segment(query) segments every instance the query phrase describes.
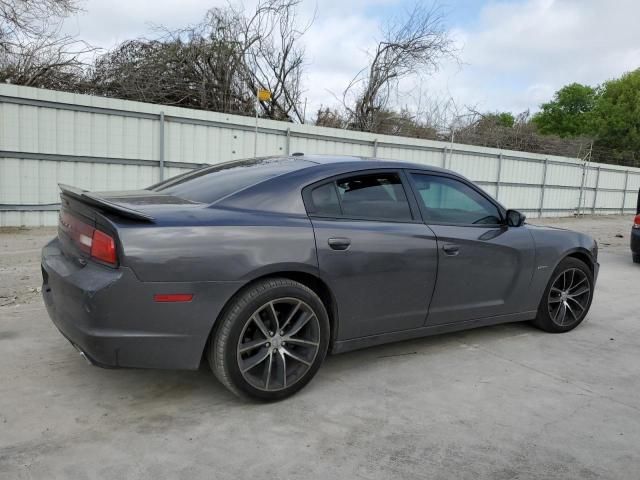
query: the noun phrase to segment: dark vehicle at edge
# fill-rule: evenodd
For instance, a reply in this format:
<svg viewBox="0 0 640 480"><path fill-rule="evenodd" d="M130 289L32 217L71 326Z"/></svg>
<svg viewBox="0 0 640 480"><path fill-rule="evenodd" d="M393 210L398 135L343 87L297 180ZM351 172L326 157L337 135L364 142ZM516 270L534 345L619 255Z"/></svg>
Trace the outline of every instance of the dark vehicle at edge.
<svg viewBox="0 0 640 480"><path fill-rule="evenodd" d="M586 234L525 224L523 214L508 210L467 179L448 170L417 164L361 158L300 155L235 161L195 170L140 191L89 192L62 185L59 235L42 249L43 294L49 315L62 334L93 364L106 367L197 369L204 357L219 380L235 394L266 400L284 398L308 384L327 354L456 330L515 321L529 321L551 333L570 331L584 319L591 305L598 268L596 242Z"/></svg>
<svg viewBox="0 0 640 480"><path fill-rule="evenodd" d="M632 253L632 258L634 263L640 263L640 191L639 189L637 200L636 216L634 218L634 223L631 230L630 242L630 246Z"/></svg>

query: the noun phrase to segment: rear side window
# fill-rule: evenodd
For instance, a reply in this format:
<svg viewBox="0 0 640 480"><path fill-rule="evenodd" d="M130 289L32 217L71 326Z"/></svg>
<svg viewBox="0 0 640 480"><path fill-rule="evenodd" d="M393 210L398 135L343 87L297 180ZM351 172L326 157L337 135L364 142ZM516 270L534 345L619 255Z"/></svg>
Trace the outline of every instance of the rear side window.
<svg viewBox="0 0 640 480"><path fill-rule="evenodd" d="M377 173L350 177L316 187L311 191L310 198L312 205L309 212L317 215L334 216L340 215L348 218L365 219L380 219L396 221L412 221L411 210L399 175L395 173Z"/></svg>
<svg viewBox="0 0 640 480"><path fill-rule="evenodd" d="M321 216L341 216L341 211L336 189L335 184L333 182L314 188L311 192L311 200L314 206L314 213Z"/></svg>
<svg viewBox="0 0 640 480"><path fill-rule="evenodd" d="M278 158L260 158L256 159L241 160L203 168L173 178L149 188L151 190L160 192L196 202L209 204L238 191L261 182L280 175L313 165L313 163L298 159Z"/></svg>
<svg viewBox="0 0 640 480"><path fill-rule="evenodd" d="M485 197L471 187L460 181L446 177L414 173L412 176L419 196L418 200L422 203L425 222L457 224L501 224L501 218L497 207Z"/></svg>

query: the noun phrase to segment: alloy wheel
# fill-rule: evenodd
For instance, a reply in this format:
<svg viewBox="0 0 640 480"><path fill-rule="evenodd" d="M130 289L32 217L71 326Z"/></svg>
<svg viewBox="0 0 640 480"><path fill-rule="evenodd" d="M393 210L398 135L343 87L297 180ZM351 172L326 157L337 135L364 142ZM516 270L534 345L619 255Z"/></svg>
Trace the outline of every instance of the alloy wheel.
<svg viewBox="0 0 640 480"><path fill-rule="evenodd" d="M591 292L591 287L589 279L583 271L577 268L570 268L560 273L553 282L548 297L548 310L550 317L555 324L559 326L568 326L580 320L586 312L589 304Z"/></svg>
<svg viewBox="0 0 640 480"><path fill-rule="evenodd" d="M302 300L287 297L269 301L257 309L248 319L240 335L237 347L237 360L239 369L244 379L255 388L265 391L278 391L292 386L302 378L312 366L320 348L320 326L317 316L311 307Z"/></svg>

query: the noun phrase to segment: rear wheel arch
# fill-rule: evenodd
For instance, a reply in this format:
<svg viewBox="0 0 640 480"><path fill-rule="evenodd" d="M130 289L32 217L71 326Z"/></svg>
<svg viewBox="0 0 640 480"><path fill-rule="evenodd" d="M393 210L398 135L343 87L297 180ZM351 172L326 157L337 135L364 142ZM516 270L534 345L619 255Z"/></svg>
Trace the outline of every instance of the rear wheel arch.
<svg viewBox="0 0 640 480"><path fill-rule="evenodd" d="M320 298L326 309L329 319L330 334L329 351L331 351L337 336L338 326L338 312L336 300L329 286L319 277L313 274L307 272L296 270L284 270L271 272L254 278L241 287L228 299L218 315L210 330L209 335L202 351L202 359L204 361L208 345L212 336L215 335L216 329L221 323L219 320L224 316L229 307L240 294L257 283L272 278L284 278L298 282L312 290Z"/></svg>
<svg viewBox="0 0 640 480"><path fill-rule="evenodd" d="M211 336L205 358L216 377L226 388L240 397L266 401L280 400L294 394L310 382L322 364L328 349L330 338L329 317L323 302L314 291L297 281L282 277L267 277L249 284L234 297Z"/></svg>
<svg viewBox="0 0 640 480"><path fill-rule="evenodd" d="M308 272L290 271L284 271L275 273L255 280L261 280L265 278L274 277L287 278L291 280L296 281L306 286L319 296L328 312L331 334L331 344L334 342L337 331L337 325L338 315L337 304L333 293L327 284L319 277Z"/></svg>

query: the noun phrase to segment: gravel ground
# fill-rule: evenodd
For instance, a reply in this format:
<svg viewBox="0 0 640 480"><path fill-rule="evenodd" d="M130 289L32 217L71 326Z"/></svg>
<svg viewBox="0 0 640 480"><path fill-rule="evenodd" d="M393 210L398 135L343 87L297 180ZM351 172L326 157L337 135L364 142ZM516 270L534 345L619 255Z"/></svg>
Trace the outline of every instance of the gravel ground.
<svg viewBox="0 0 640 480"><path fill-rule="evenodd" d="M52 238L56 235L56 228L13 228L1 227L0 232L0 306L27 304L35 302L41 302L40 291L42 279L40 271L40 252L42 247Z"/></svg>
<svg viewBox="0 0 640 480"><path fill-rule="evenodd" d="M586 233L590 235L598 241L600 251L615 253L625 253L631 255L630 250L630 233L633 222L634 215L613 215L609 216L588 216L565 218L550 218L532 219L527 222L536 225L546 225L559 227Z"/></svg>

